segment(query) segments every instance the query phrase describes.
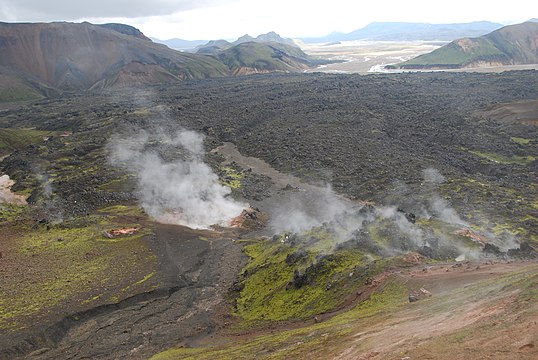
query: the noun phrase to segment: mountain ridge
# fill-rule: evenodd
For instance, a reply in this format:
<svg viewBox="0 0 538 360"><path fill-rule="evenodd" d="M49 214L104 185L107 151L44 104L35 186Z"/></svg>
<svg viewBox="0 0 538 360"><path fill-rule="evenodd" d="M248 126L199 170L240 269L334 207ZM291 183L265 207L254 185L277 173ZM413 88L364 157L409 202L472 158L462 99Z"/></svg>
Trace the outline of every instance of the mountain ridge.
<svg viewBox="0 0 538 360"><path fill-rule="evenodd" d="M205 44L197 46L194 50L197 53L210 53L215 54L219 52L240 44L248 42L263 43L277 43L286 45L294 47L298 47L294 40L289 38L284 38L275 32L271 30L270 32L253 37L247 34L240 37L236 40L232 42L225 40L221 39L217 40L210 40Z"/></svg>
<svg viewBox="0 0 538 360"><path fill-rule="evenodd" d="M480 36L502 27L502 24L485 21L476 21L467 23L436 24L422 23L394 22L374 22L369 24L362 28L353 31L349 33L333 33L326 36L313 38L300 38L306 43L318 43L360 40L381 41L404 41L423 40L432 41L439 40L450 41L462 37Z"/></svg>
<svg viewBox="0 0 538 360"><path fill-rule="evenodd" d="M11 69L12 73L26 80L31 79L60 90L73 90L88 89L100 82L106 80L113 85L113 78L121 72L130 70L129 64L135 63L159 67L159 72L168 74L169 78L180 80L228 75L228 69L215 59L202 55L186 54L172 50L163 45L154 43L132 27L120 25L95 25L88 23L20 23L14 24L0 23L0 66ZM153 79L139 67L134 75L142 83L152 83Z"/></svg>
<svg viewBox="0 0 538 360"><path fill-rule="evenodd" d="M422 55L392 67L407 69L429 69L438 68L453 69L469 67L495 66L502 65L521 65L538 63L538 23L532 22L506 26L483 36L474 38L462 38L454 41L430 53Z"/></svg>
<svg viewBox="0 0 538 360"><path fill-rule="evenodd" d="M223 47L229 48L247 43L248 37L241 38L234 44L223 40L210 42L206 52L192 53L174 50L162 44L155 43L136 28L122 24L102 24L57 22L53 23L0 23L0 75L3 81L0 85L0 101L10 101L36 98L62 92L176 82L178 81L273 71L297 72L309 67L310 59L298 47L279 43L274 41L288 42L273 32L257 38L255 48L251 45L242 46L238 51L231 51L220 57L219 53ZM269 43L261 40L276 40ZM235 64L230 68L227 64Z"/></svg>

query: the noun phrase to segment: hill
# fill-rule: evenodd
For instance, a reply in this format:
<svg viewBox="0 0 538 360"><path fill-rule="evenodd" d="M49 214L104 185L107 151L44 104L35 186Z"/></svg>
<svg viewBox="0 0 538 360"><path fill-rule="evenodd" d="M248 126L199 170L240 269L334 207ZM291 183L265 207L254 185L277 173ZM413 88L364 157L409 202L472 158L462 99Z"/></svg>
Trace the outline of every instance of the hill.
<svg viewBox="0 0 538 360"><path fill-rule="evenodd" d="M190 51L194 49L198 46L204 45L208 40L187 40L176 38L169 39L165 40L161 40L156 38L151 38L151 40L157 43L163 44L173 49L177 50L186 51Z"/></svg>
<svg viewBox="0 0 538 360"><path fill-rule="evenodd" d="M195 50L198 53L203 53L205 54L210 53L215 54L221 51L240 44L248 42L265 43L275 43L282 44L290 46L297 47L297 46L293 40L288 38L284 38L272 31L265 34L261 34L255 38L247 34L240 37L234 42L230 42L226 40L212 40L203 45L197 47Z"/></svg>
<svg viewBox="0 0 538 360"><path fill-rule="evenodd" d="M250 42L243 42L239 44L218 52L218 58L228 66L234 75L242 75L254 73L277 72L297 72L308 68L315 63L300 48L279 43L273 42L268 43Z"/></svg>
<svg viewBox="0 0 538 360"><path fill-rule="evenodd" d="M177 81L179 80L227 75L228 70L222 63L211 57L201 55L180 53L160 44L155 44L137 30L127 25L117 24L94 25L89 23L41 23L37 24L23 23L12 24L0 22L0 65L23 82L38 82L50 87L61 90L83 90L95 87L127 86L148 83Z"/></svg>
<svg viewBox="0 0 538 360"><path fill-rule="evenodd" d="M311 66L318 65L323 62L312 58L301 50L292 39L282 37L273 31L268 33L259 35L255 38L247 34L243 35L235 41L231 42L224 40L212 40L201 46L196 49L197 54L207 54L215 56L229 67L233 75L243 75L256 73L279 72L297 72L305 70Z"/></svg>
<svg viewBox="0 0 538 360"><path fill-rule="evenodd" d="M368 24L366 27L347 33L334 33L324 37L300 39L307 43L333 42L359 40L384 41L403 41L426 40L432 41L436 40L449 41L464 37L474 37L483 35L502 27L502 24L483 21L478 22L443 24L413 23L397 22L376 22Z"/></svg>
<svg viewBox="0 0 538 360"><path fill-rule="evenodd" d="M296 72L317 64L298 48L291 39L285 39L273 32L253 38L246 35L231 43L225 40L210 41L196 53L189 53L173 50L162 44L155 43L136 28L122 24L109 24L95 25L86 22L78 23L0 23L0 102L36 99L67 91L139 86L147 84L170 83L186 80L264 72Z"/></svg>
<svg viewBox="0 0 538 360"><path fill-rule="evenodd" d="M528 22L520 24L507 26L483 36L476 38L463 38L452 42L430 53L419 56L396 66L403 69L442 68L453 68L475 67L497 65L510 65L533 64L538 63L538 23Z"/></svg>

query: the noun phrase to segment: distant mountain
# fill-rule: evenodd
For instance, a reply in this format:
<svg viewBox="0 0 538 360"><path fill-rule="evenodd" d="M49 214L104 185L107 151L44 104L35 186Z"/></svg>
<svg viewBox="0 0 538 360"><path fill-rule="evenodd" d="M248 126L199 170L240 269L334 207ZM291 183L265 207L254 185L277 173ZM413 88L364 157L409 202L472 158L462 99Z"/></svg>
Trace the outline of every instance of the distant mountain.
<svg viewBox="0 0 538 360"><path fill-rule="evenodd" d="M106 24L100 24L96 26L98 26L116 31L123 34L133 36L140 39L151 41L151 39L150 39L143 34L140 30L132 26L124 24L116 23L110 23Z"/></svg>
<svg viewBox="0 0 538 360"><path fill-rule="evenodd" d="M233 46L233 44L225 40L212 40L204 44L199 46L194 49L194 52L201 54L208 54L215 55L219 53L219 52L232 46Z"/></svg>
<svg viewBox="0 0 538 360"><path fill-rule="evenodd" d="M520 24L507 26L483 36L475 38L463 38L452 42L430 53L419 56L395 66L404 69L455 68L474 67L498 65L538 64L538 23L532 22L527 22Z"/></svg>
<svg viewBox="0 0 538 360"><path fill-rule="evenodd" d="M136 29L126 25L116 24L95 25L88 23L0 23L0 71L4 78L12 79L11 83L22 89L29 84L35 89L82 90L94 87L128 86L149 83L180 81L178 80L228 75L229 69L214 57L192 54L187 54L172 50L163 45L155 44ZM1 84L2 89L9 88L7 84Z"/></svg>
<svg viewBox="0 0 538 360"><path fill-rule="evenodd" d="M346 34L342 33L334 33L324 37L314 38L306 38L300 39L306 43L326 43L344 41L360 40L381 41L404 41L425 40L432 41L436 40L449 41L463 37L474 37L483 35L502 27L502 24L495 23L484 21L479 22L446 24L412 23L398 22L375 22L370 24L365 27Z"/></svg>
<svg viewBox="0 0 538 360"><path fill-rule="evenodd" d="M209 42L196 54L177 51L153 42L137 29L124 24L111 24L95 25L88 23L0 23L0 102L26 100L54 95L66 91L76 91L116 87L127 87L147 84L170 83L184 80L265 72L296 72L318 64L297 47L286 44L290 39L283 39L275 33L268 33L245 43L249 38L245 36L233 44L223 40Z"/></svg>
<svg viewBox="0 0 538 360"><path fill-rule="evenodd" d="M166 40L162 40L155 38L151 38L151 40L157 43L163 44L173 49L184 51L190 51L203 44L207 43L207 40L186 40L175 38Z"/></svg>
<svg viewBox="0 0 538 360"><path fill-rule="evenodd" d="M295 72L302 71L312 66L322 63L311 58L300 49L292 39L283 38L275 32L268 32L270 33L260 35L255 38L247 34L242 36L232 43L225 40L213 40L197 48L197 54L209 54L214 56L220 60L229 67L233 75L244 75L256 73L279 72Z"/></svg>
<svg viewBox="0 0 538 360"><path fill-rule="evenodd" d="M293 46L297 46L293 40L289 38L284 38L279 35L276 32L272 31L265 34L260 35L255 38L250 37L248 34L241 37L232 44L237 45L242 43L247 42L253 41L251 42L265 43L270 42L283 44Z"/></svg>
<svg viewBox="0 0 538 360"><path fill-rule="evenodd" d="M273 31L268 33L259 35L255 38L247 34L243 35L233 42L229 42L225 40L213 40L206 43L205 45L199 46L195 49L197 53L210 54L215 54L221 51L229 48L233 46L248 42L265 43L276 43L283 44L295 47L298 47L293 40L288 38L283 38L279 35Z"/></svg>
<svg viewBox="0 0 538 360"><path fill-rule="evenodd" d="M298 47L275 42L264 43L251 41L238 44L221 51L216 56L229 67L234 75L245 75L254 73L279 72L294 72L301 71L315 65L314 61Z"/></svg>

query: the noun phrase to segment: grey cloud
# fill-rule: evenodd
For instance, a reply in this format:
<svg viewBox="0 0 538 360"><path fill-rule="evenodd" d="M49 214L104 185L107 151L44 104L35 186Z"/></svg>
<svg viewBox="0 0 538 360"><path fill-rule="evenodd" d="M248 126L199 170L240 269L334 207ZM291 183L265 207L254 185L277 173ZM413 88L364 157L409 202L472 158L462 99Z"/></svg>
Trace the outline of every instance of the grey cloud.
<svg viewBox="0 0 538 360"><path fill-rule="evenodd" d="M102 0L84 1L62 0L3 0L0 6L0 19L12 21L44 21L75 20L83 18L105 18L118 17L133 18L149 16L156 16L170 14L176 12L216 5L231 1L221 0L203 0L199 1L187 0L156 0L152 1L142 0Z"/></svg>

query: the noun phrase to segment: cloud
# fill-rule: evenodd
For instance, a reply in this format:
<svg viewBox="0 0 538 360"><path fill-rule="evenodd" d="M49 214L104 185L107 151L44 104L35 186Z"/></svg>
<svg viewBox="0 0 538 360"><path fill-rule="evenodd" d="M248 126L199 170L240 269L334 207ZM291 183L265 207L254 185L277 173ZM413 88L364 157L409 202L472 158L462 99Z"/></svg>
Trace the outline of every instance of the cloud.
<svg viewBox="0 0 538 360"><path fill-rule="evenodd" d="M95 0L91 1L51 0L46 1L40 0L3 0L0 6L0 18L5 20L14 21L43 21L74 20L90 18L112 18L116 17L127 18L134 18L156 16L164 15L199 8L203 8L218 5L225 2L230 2L230 0L156 0L152 1L142 0Z"/></svg>

